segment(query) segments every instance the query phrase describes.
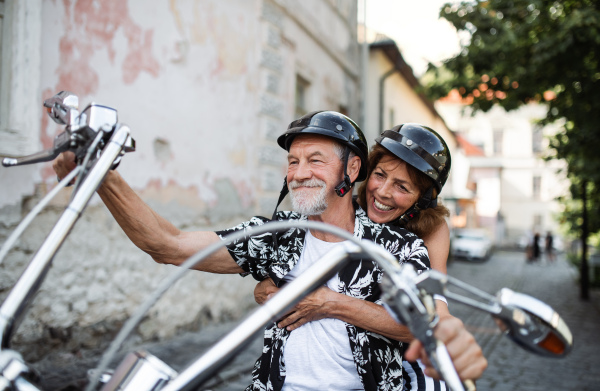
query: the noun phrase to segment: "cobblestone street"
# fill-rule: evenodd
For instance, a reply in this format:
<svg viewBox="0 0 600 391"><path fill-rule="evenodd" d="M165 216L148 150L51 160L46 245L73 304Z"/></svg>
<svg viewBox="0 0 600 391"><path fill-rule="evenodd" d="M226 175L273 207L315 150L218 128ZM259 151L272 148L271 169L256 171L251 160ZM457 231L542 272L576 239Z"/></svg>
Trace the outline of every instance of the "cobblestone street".
<svg viewBox="0 0 600 391"><path fill-rule="evenodd" d="M593 291L591 300L585 303L578 299L579 289L576 279L577 272L560 255L555 264L525 264L523 252L497 252L485 263L474 263L455 261L449 265L449 274L494 295L502 286L531 295L545 302L557 310L564 319L574 335L574 348L570 355L563 359L540 357L525 351L501 334L489 315L458 303L449 302L451 312L462 319L481 345L489 363L488 369L477 383L477 389L481 391L490 390L502 391L517 390L532 391L565 390L591 391L599 389L600 379L600 339L597 335L600 325L600 291ZM182 370L223 336L236 322L203 328L199 333L189 333L165 343L143 346L178 371ZM256 338L246 350L240 354L216 376L203 386L202 390L223 391L243 390L250 382L250 371L262 348L262 338ZM46 369L45 384L54 386L45 389L76 389L72 380L70 388L66 388L59 378L73 375L54 370L50 372ZM87 360L80 360L78 365L92 367L96 358L91 357Z"/></svg>
<svg viewBox="0 0 600 391"><path fill-rule="evenodd" d="M600 340L597 334L600 327L600 291L592 291L590 302L584 302L579 299L579 289L576 270L567 264L563 257L559 255L557 263L526 264L522 253L499 252L489 261L483 264L453 263L449 269L450 274L484 290L493 293L504 287L534 296L548 304L558 311L572 331L574 338L574 347L570 355L562 359L540 357L525 351L500 334L490 317L480 312L475 312L460 304L452 305L451 312L460 317L475 335L480 344L489 363L487 370L477 384L479 390L495 390L499 391L518 390L534 391L551 390L598 390L600 382Z"/></svg>

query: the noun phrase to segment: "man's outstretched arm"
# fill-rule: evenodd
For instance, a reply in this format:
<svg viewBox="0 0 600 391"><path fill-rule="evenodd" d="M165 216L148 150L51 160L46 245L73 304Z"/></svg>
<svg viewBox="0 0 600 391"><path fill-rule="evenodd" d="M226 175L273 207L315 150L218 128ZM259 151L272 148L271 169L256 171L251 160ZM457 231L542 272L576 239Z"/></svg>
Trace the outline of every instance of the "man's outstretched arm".
<svg viewBox="0 0 600 391"><path fill-rule="evenodd" d="M214 232L208 231L185 232L180 230L153 210L142 200L116 171L110 171L97 192L119 225L134 244L153 258L156 262L170 264L179 265L192 255L213 243L221 240ZM195 268L199 270L217 273L242 273L242 269L233 259L225 248L222 248ZM62 154L54 161L53 168L59 177L65 177L75 166L74 156L70 151Z"/></svg>

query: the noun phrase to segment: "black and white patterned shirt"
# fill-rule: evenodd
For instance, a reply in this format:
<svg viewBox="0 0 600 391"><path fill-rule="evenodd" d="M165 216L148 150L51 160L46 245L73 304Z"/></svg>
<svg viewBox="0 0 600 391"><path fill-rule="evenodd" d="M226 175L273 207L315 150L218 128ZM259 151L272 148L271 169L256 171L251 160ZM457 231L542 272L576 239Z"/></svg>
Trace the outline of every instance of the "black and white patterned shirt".
<svg viewBox="0 0 600 391"><path fill-rule="evenodd" d="M278 251L275 255L271 233L255 235L229 244L228 249L233 258L244 271L244 275L250 274L259 282L270 276L278 287L282 279L297 263L303 250L305 235L305 229L293 228L287 231L277 233ZM403 383L402 370L403 343L346 323L350 345L358 374L366 390L402 390ZM401 263L410 262L419 272L430 268L427 251L421 239L406 229L373 223L359 206L355 204L355 214L354 237L370 240L382 246L396 257ZM284 328L278 328L275 322L265 328L263 353L256 363L253 372L253 382L246 390L281 390L285 378L286 369L283 357L283 349L290 333ZM381 304L379 283L382 279L384 273L377 264L369 260L355 260L346 265L339 273L340 285L338 292L353 297ZM252 219L237 226L217 233L222 238L230 233L242 230L249 231L270 221L263 217L253 217ZM277 213L277 220L292 220L303 221L308 218L295 212L282 212Z"/></svg>

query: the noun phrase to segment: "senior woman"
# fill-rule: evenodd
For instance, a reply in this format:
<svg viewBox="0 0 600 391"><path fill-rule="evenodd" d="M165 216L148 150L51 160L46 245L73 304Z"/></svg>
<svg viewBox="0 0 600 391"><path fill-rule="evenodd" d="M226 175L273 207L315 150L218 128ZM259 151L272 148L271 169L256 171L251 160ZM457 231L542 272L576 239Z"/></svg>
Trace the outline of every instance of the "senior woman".
<svg viewBox="0 0 600 391"><path fill-rule="evenodd" d="M424 241L428 249L431 267L446 274L449 249L449 229L445 219L449 214L449 210L438 202L438 196L450 174L451 158L447 145L441 136L430 128L417 124L409 123L396 126L382 133L369 153L367 178L361 185L358 191L357 205L366 211L370 219L376 223L401 226L414 233ZM446 390L445 384L425 375L423 365L403 361L405 390ZM320 298L305 299L305 306L302 310L303 316L291 315L292 321L285 319L281 322L282 326L294 329L311 320L327 316L321 308L319 301L324 299ZM279 289L268 279L256 285L255 294L256 301L261 304ZM436 307L440 318L450 316L444 297L436 297ZM478 368L474 377L478 377L484 369ZM331 300L327 307L332 309ZM488 363L483 359L484 367Z"/></svg>
<svg viewBox="0 0 600 391"><path fill-rule="evenodd" d="M449 175L451 164L451 158L447 145L441 136L431 129L422 125L410 123L396 126L382 133L369 154L367 179L362 183L358 191L358 204L366 210L369 218L376 223L397 225L407 229L423 239L428 250L431 267L446 274L449 249L449 229L445 219L449 214L448 209L439 203L437 198ZM405 371L405 390L435 390L444 389L446 385L424 375L422 365L405 361L403 367ZM436 308L440 317L450 316L445 299L436 296Z"/></svg>
<svg viewBox="0 0 600 391"><path fill-rule="evenodd" d="M451 165L451 158L448 147L442 137L432 129L418 124L410 123L396 126L384 132L377 139L369 155L367 178L358 189L358 203L367 213L369 218L376 223L401 226L414 233L424 241L427 247L432 268L445 273L449 249L449 229L445 219L449 214L449 210L438 202L438 196L448 178Z"/></svg>

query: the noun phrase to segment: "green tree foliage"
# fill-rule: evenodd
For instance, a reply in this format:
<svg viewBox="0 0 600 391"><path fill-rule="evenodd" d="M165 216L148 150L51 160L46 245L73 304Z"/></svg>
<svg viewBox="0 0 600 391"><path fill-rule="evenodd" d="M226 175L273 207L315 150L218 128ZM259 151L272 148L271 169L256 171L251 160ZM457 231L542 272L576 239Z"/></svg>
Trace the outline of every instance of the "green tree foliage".
<svg viewBox="0 0 600 391"><path fill-rule="evenodd" d="M473 0L444 6L439 15L454 25L464 39L461 52L438 67L431 65L423 81L431 98L435 99L447 95L450 90L457 89L463 98L473 99L473 109L487 111L496 103L509 111L529 102L539 102L548 104L548 113L542 123L559 123L564 129L551 140L552 157L566 160L568 175L572 182L570 202L566 202L563 220L574 231L585 237L589 233L600 232L600 8L600 0L564 0L560 1L542 0ZM583 217L582 200L586 200L589 214ZM582 227L582 220L587 222L587 230Z"/></svg>
<svg viewBox="0 0 600 391"><path fill-rule="evenodd" d="M457 89L463 97L473 100L472 109L487 111L496 103L508 110L514 109L525 103L536 101L547 103L549 110L543 123L560 121L564 128L551 142L554 157L567 160L569 177L589 181L589 196L595 199L593 211L598 211L600 183L600 3L596 0L573 0L559 1L537 0L491 0L462 2L458 4L446 4L439 14L454 25L466 41L460 53L439 67L431 65L424 79L428 94L434 99L447 95L450 90ZM592 227L592 232L600 231L600 213L592 213ZM573 191L573 197L578 200L580 191Z"/></svg>

